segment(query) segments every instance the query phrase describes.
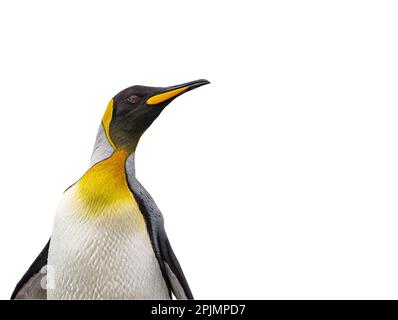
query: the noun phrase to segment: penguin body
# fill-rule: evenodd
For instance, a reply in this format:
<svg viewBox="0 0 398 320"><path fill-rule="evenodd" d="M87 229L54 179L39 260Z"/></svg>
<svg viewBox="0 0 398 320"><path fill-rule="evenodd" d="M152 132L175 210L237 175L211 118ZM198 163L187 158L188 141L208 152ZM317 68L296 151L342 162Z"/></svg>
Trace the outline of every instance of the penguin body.
<svg viewBox="0 0 398 320"><path fill-rule="evenodd" d="M49 242L15 288L11 299L170 299L173 293L179 299L193 299L192 294L181 268L165 233L162 214L149 194L136 179L134 163L135 148L141 135L171 100L184 92L208 83L205 79L168 88L134 87L127 88L112 99L106 111L98 133L89 169L79 180L64 192L56 211L52 236ZM43 285L43 279L47 275L47 286Z"/></svg>
<svg viewBox="0 0 398 320"><path fill-rule="evenodd" d="M163 278L146 226L144 216L140 211L137 203L127 184L124 166L127 155L121 151L117 151L110 157L96 164L84 175L82 179L64 193L57 210L52 237L49 250L48 263L54 269L54 288L48 288L48 299L166 299L170 297L167 285ZM101 197L102 201L98 201L97 197Z"/></svg>

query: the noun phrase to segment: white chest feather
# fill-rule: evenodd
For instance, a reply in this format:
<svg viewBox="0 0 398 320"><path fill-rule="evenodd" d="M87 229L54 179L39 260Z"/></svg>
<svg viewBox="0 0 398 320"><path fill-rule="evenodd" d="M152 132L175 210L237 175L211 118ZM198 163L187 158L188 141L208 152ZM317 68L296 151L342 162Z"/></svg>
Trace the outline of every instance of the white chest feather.
<svg viewBox="0 0 398 320"><path fill-rule="evenodd" d="M139 208L130 205L120 206L110 214L94 217L86 217L77 211L82 210L75 187L73 187L64 194L57 210L49 252L48 262L49 282L54 287L48 289L48 299L169 299L168 290L152 247L148 233L144 232L139 212L131 212Z"/></svg>

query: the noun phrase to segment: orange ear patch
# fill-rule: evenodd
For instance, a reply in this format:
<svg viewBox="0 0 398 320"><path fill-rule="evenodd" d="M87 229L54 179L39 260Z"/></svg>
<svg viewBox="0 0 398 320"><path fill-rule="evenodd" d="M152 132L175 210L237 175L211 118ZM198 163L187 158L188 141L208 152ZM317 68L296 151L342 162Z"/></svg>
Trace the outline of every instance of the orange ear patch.
<svg viewBox="0 0 398 320"><path fill-rule="evenodd" d="M110 137L110 124L112 119L113 109L113 99L111 99L110 102L109 102L104 115L102 121L107 138L111 145L112 145L113 149L117 149L116 148L113 142Z"/></svg>

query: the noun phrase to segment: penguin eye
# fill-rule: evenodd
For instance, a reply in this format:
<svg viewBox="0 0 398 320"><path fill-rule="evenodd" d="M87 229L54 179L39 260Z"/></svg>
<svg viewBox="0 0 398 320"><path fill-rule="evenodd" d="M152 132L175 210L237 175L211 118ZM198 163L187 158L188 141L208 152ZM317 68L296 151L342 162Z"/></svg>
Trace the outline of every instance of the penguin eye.
<svg viewBox="0 0 398 320"><path fill-rule="evenodd" d="M133 95L129 97L128 96L127 101L128 101L133 104L135 104L139 99L140 98L136 95Z"/></svg>

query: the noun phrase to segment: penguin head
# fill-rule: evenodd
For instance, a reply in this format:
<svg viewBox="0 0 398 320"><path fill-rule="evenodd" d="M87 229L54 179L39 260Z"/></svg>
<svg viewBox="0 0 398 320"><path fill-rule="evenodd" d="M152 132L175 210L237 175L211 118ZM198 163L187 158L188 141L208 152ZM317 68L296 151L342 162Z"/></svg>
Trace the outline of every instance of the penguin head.
<svg viewBox="0 0 398 320"><path fill-rule="evenodd" d="M151 87L138 85L127 88L118 93L109 103L102 120L102 124L108 139L114 149L125 149L130 151L134 151L141 136L171 101L184 93L204 85L209 84L209 81L201 79L179 85L168 87Z"/></svg>

